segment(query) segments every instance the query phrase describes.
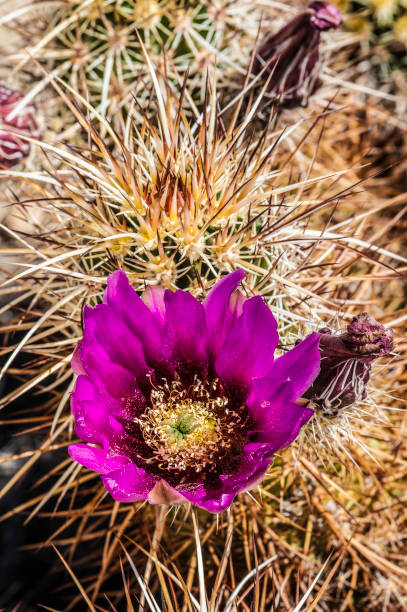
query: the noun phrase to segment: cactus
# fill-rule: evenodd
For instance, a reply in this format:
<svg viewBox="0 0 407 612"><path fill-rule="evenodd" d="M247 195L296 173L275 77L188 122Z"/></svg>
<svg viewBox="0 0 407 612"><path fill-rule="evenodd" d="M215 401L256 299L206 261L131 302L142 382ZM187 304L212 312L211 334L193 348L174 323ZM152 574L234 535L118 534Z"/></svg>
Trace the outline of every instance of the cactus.
<svg viewBox="0 0 407 612"><path fill-rule="evenodd" d="M373 0L363 1L359 0L345 1L338 0L334 3L347 12L345 26L350 30L363 35L363 40L373 47L377 54L377 58L372 57L371 68L380 82L387 82L392 72L397 71L402 74L406 69L407 17L406 13L407 5L404 0Z"/></svg>
<svg viewBox="0 0 407 612"><path fill-rule="evenodd" d="M294 346L298 339L327 325L331 330L352 322L352 315L373 307L378 318L407 260L389 247L388 225L378 228L373 213L385 206L374 190L367 197L335 149L342 128L336 116L311 114L306 129L303 113L300 124L281 129L272 111L261 132L253 129L262 96L222 106L223 72L217 92L216 75L193 73L186 81L176 70L178 56L157 67L137 44L145 80L132 82L134 104L121 100L124 122L115 114L114 126L102 115L114 112L103 100L103 78L97 77L99 87L81 89L82 97L71 85L55 84L84 134L81 147L40 142L48 164L34 172L1 170L0 178L8 183L11 208L31 223L30 233L3 228L17 243L3 252L7 263L19 265L16 274L9 274L2 291L14 290L15 319L4 328L21 330L21 336L7 335L2 372L17 375L16 385L1 398L3 408L33 388L47 396L43 403L28 406L28 415L12 414L23 430L38 421L46 436L38 447L21 457L25 462L0 494L8 492L43 453L54 454L56 463L34 487L33 495L1 518L28 509L28 522L41 513L55 525L49 539L57 542L59 557L70 567L89 608L106 605L105 595L116 609L132 608L131 599L164 597L168 609L189 608L198 596L210 599L210 609L230 609L241 600L262 612L273 608L277 596L287 610L295 609L301 599L326 609L386 609L406 600L401 532L405 521L402 496L406 459L396 427L404 427L403 414L386 412L396 402L385 394L405 374L403 357L393 357L389 368L372 367L372 383L355 407L343 406L338 415L315 414L299 443L281 452L262 485L260 494L242 493L229 512L216 520L203 513L177 511L138 505L119 506L106 496L96 476L67 461L66 448L74 436L69 401L74 381L70 363L74 348L82 336L82 313L85 303L94 306L101 302L109 273L122 268L139 294L149 285L186 290L202 300L218 279L239 267L248 273L243 286L247 296L262 295L279 322L280 355ZM318 151L311 127L330 122L328 143L318 129ZM108 24L97 14L88 31L107 32ZM326 159L332 154L336 171L326 171ZM199 90L202 112L192 103ZM76 607L75 596L59 605ZM198 541L205 530L203 557ZM24 368L15 361L25 352ZM137 572L146 561L144 577ZM112 10L111 20L123 19ZM74 79L70 64L66 74Z"/></svg>
<svg viewBox="0 0 407 612"><path fill-rule="evenodd" d="M85 97L100 114L110 119L117 119L132 97L132 93L137 84L150 78L143 50L143 44L147 50L151 62L159 75L170 80L173 87L180 88L180 76L188 69L190 77L190 94L197 103L201 102L204 86L202 77L207 71L212 72L215 66L243 72L242 64L247 64L247 59L240 51L243 24L247 28L247 18L252 12L249 2L239 7L225 0L215 0L211 2L185 2L181 0L136 0L113 2L109 0L66 0L43 28L36 26L30 18L26 18L27 28L31 35L28 42L32 56L41 61L46 69L59 76ZM20 58L19 69L26 64L29 56L24 52L13 55ZM143 88L139 88L138 102L147 105L148 100L143 93ZM41 3L31 7L41 13ZM256 29L256 22L252 20L251 27ZM47 14L45 1L43 15ZM239 39L239 45L234 39L237 35Z"/></svg>
<svg viewBox="0 0 407 612"><path fill-rule="evenodd" d="M49 76L40 75L40 83L36 83L26 101L37 95L49 83L50 75L60 78L89 101L93 109L114 123L115 129L121 129L126 119L126 110L133 99L135 88L138 92L136 104L144 109L148 107L149 75L146 53L159 78L169 81L174 90L180 91L184 73L188 71L189 79L187 112L191 113L194 108L203 109L206 74L210 79L216 70L218 89L229 101L241 94L243 86L249 89L254 74L247 76L258 42L284 26L290 16L297 17L299 7L290 3L272 3L266 6L259 2L219 0L188 2L180 0L133 0L114 3L108 0L63 1L61 8L48 17L47 1L43 0L17 13L27 34L25 40L9 55L19 73L30 61L30 56L43 65ZM346 43L341 36L330 43L342 48ZM323 105L331 96L332 88L328 87L328 91L322 92ZM318 68L318 83L323 74L321 68L323 62L319 61L313 72ZM0 19L0 23L12 21L12 14ZM33 9L40 19L34 21L31 17ZM325 60L325 49L320 49ZM141 81L146 87L138 87ZM318 49L313 53L319 57Z"/></svg>

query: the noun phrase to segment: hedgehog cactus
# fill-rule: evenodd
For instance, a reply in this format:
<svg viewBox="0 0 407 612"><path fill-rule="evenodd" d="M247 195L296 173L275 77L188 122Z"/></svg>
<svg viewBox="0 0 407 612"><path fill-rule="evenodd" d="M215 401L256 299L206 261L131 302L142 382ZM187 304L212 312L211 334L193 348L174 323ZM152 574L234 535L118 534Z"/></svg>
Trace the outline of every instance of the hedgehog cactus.
<svg viewBox="0 0 407 612"><path fill-rule="evenodd" d="M347 245L352 245L352 237L331 233L325 228L322 234L310 225L314 212L331 208L340 196L350 192L329 184L330 175L292 183L289 165L278 155L278 144L283 132L277 132L272 139L267 126L254 143L250 137L251 117L260 98L243 120L239 120L241 105L237 106L229 122L223 119L218 106L215 82L209 84L206 96L209 102L207 112L192 122L183 111L183 96L179 99L168 86L160 85L154 72L155 91L149 92L156 111L156 120L145 115L140 129L128 129L121 140L104 119L101 127L117 146L111 151L105 144L96 128L89 126L85 116L70 104L78 120L87 131L92 145L90 151L76 152L42 143L43 150L57 157L61 171L47 169L47 181L38 180L33 207L43 207L46 225L51 224L58 240L53 246L46 241L46 261L38 267L35 258L23 277L32 270L34 277L48 269L64 280L72 293L62 305L65 313L80 312L84 301L94 306L100 301L108 274L118 268L126 271L135 290L142 293L146 284L158 284L171 290L185 289L201 300L219 278L239 267L247 271L246 292L263 296L280 324L280 350L288 350L297 340L320 327L323 320L330 320L336 312L335 298L337 294L332 268L324 264L327 253L324 240L335 240L334 254L345 261L349 255ZM325 280L332 285L331 294L319 296L319 284ZM43 299L50 299L50 311L55 307L54 292L49 292ZM65 375L68 363L66 354L60 363ZM27 189L32 188L32 179L27 175ZM13 354L4 366L6 370L14 358ZM25 197L25 210L30 207Z"/></svg>
<svg viewBox="0 0 407 612"><path fill-rule="evenodd" d="M44 63L47 69L67 82L86 99L103 115L115 119L118 111L125 108L137 83L149 80L149 75L142 47L145 46L149 57L158 74L171 80L173 87L180 87L180 75L188 69L191 83L190 92L197 102L202 102L203 82L202 75L211 70L215 65L239 69L239 60L237 55L231 57L231 39L237 34L245 16L250 9L243 5L239 10L227 0L216 0L212 2L184 2L180 0L139 0L121 1L113 3L109 0L64 1L44 32L34 27L32 22L27 25L37 42L29 49L32 55ZM27 54L21 54L20 68L27 62Z"/></svg>
<svg viewBox="0 0 407 612"><path fill-rule="evenodd" d="M250 53L237 61L233 46L237 20L250 12L248 2L187 3L153 0L112 3L108 0L66 3L34 54L70 84L74 102L64 95L88 146L41 144L47 166L38 172L0 171L11 187L14 209L31 221L40 209L30 235L12 233L18 244L4 253L12 264L18 257L19 271L3 283L3 291L14 290L13 305L29 304L20 320L21 338L5 346L3 371L21 372L26 378L1 399L2 407L34 387L51 398L37 410L29 406L29 419L38 418L41 434L49 425L49 435L40 447L18 458L28 460L6 486L7 493L43 452L60 451L61 460L39 483L56 479L44 495L20 505L33 516L52 504L52 516L61 519L53 534L70 550L76 584L85 585L91 605L105 605L103 588L120 574L119 544L134 568L145 550L146 532L153 533L144 580L135 574L149 602L161 588L169 609L206 609L206 593L201 590L201 608L195 602L194 571L203 577L203 556L190 557L199 535L196 511L192 510L194 532L180 502L187 500L215 512L230 507L217 524L206 513L199 514L206 531L208 583L214 586L209 609L230 611L247 597L236 583L235 569L247 567L263 611L273 609L276 583L286 610L299 609L320 577L331 548L342 572L325 601L321 600L330 580L325 580L312 604L351 611L366 600L358 591L362 567L364 584L380 584L375 575L396 577L395 590L380 599L394 601L403 585L387 535L387 512L397 514L399 492L373 471L369 456L392 465L394 452L383 452L381 426L368 420L375 396L367 385L374 359L391 351L392 332L364 313L352 321L353 311L377 306L376 288L380 282L394 282L397 263L406 261L382 246L379 230L368 227L376 196L372 194L367 210L365 194L352 186L342 170L321 173L317 151L303 157L305 172L299 173L293 159L300 145L290 155L283 151L287 137L312 149L306 135L296 136L296 124L279 130L273 113L261 133L255 120L263 98L254 94L246 108L243 97L223 106L214 71L207 75L204 68L212 62L235 69L249 62ZM357 391L340 377L343 345L351 369L361 371ZM138 503L142 500L180 504L170 517L175 526L165 525L166 513ZM240 417L242 379L256 417L250 423ZM317 405L328 388L341 398L330 413ZM114 596L114 606L131 605L130 579ZM316 331L325 326L321 348L323 368L311 387L317 368ZM374 444L365 443L366 465L348 443L368 438L371 431ZM99 478L68 458L67 446L76 462L99 473L115 500L134 502L123 507L109 498ZM263 477L264 506L247 492ZM34 357L29 367L19 371L15 360L23 350ZM336 317L349 322L347 335L330 333ZM190 565L183 592L177 569L186 557ZM386 540L379 552L368 547L365 536ZM260 570L273 560L273 588ZM337 220L344 199L356 214ZM406 518L404 513L390 524L398 537ZM168 562L157 564L161 536ZM128 371L142 367L144 354L149 366L129 380ZM306 336L313 350L293 360L303 349ZM353 400L364 418L355 426ZM229 78L226 68L220 75L220 91ZM249 43L243 48L254 49L255 36L251 30ZM145 408L134 378L150 404ZM227 528L225 552L218 544ZM268 465L276 450L282 451L272 467ZM89 445L73 444L76 434ZM155 562L158 580L149 580ZM189 79L180 75L191 62ZM314 462L308 458L316 448L319 455ZM362 238L374 234L374 246ZM293 441L302 427L300 444ZM206 101L199 110L193 100ZM235 464L227 451L235 449ZM146 477L140 489L140 469ZM180 448L187 465L180 465ZM189 307L173 307L179 300Z"/></svg>
<svg viewBox="0 0 407 612"><path fill-rule="evenodd" d="M388 82L389 73L394 70L405 71L406 65L407 27L407 2L403 0L354 0L344 1L338 0L334 3L348 12L344 24L349 30L361 33L366 41L378 51L377 58L373 57L370 70L374 70L380 81Z"/></svg>
<svg viewBox="0 0 407 612"><path fill-rule="evenodd" d="M338 11L328 3L314 2L305 12L296 6L270 3L266 6L259 2L219 0L191 2L179 0L132 0L113 3L109 0L66 1L41 27L30 19L31 10L41 9L41 2L23 9L27 34L25 45L36 60L40 62L51 75L60 78L85 99L95 111L113 121L116 129L124 122L129 104L139 83L149 84L148 61L152 64L159 78L167 80L175 90L180 91L184 74L188 71L189 79L187 113L196 107L201 110L205 94L205 78L216 72L219 90L230 100L242 93L242 86L250 90L252 77L248 72L259 40L280 37L279 28L293 18L292 24L300 21L299 31L306 34L301 38L295 37L294 45L301 44L300 60L295 60L294 75L298 73L301 82L298 86L290 80L290 87L302 91L301 96L306 100L322 76L320 57L326 57L325 49L318 50L321 30L337 29L341 20ZM31 60L25 51L10 54L18 72ZM148 87L138 88L137 107L148 108ZM32 91L32 98L48 85L50 77L42 75ZM301 64L307 63L304 86ZM322 95L323 104L335 91ZM262 64L270 57L261 58L261 48L258 54ZM48 3L44 0L43 5L46 16ZM345 44L338 37L339 48ZM323 16L318 22L317 13ZM11 15L5 21L13 21Z"/></svg>

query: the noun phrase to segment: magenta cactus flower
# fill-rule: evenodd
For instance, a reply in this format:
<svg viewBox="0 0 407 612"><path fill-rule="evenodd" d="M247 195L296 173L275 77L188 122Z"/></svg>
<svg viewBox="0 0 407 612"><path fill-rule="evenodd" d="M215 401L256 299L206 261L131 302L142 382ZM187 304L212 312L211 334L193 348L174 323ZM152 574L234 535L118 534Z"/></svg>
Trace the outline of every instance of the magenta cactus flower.
<svg viewBox="0 0 407 612"><path fill-rule="evenodd" d="M203 303L181 289L174 292L150 286L141 297L132 289L124 272L118 270L109 277L103 304L85 308L83 338L75 351L72 364L78 376L72 398L76 435L87 443L72 444L68 450L73 459L100 474L105 487L116 501L179 504L188 501L213 513L220 512L229 506L238 492L253 488L261 481L275 453L292 442L314 411L295 402L311 384L319 370L318 334L314 334L275 360L274 353L278 343L277 324L270 310L260 296L247 299L236 289L246 274L239 269L218 282Z"/></svg>
<svg viewBox="0 0 407 612"><path fill-rule="evenodd" d="M393 349L394 331L390 328L386 328L366 312L354 317L344 333L336 335L328 328L320 329L320 341L321 369L319 375L304 395L311 400L327 416L336 416L341 409L345 408L366 397L366 385L369 381L372 362L379 357L386 355Z"/></svg>
<svg viewBox="0 0 407 612"><path fill-rule="evenodd" d="M320 85L321 62L319 48L322 31L338 28L343 21L339 10L327 2L316 1L309 4L306 11L297 16L277 32L268 35L257 50L253 67L253 72L258 75L262 70L262 79L264 83L268 80L267 94L272 100L277 99L280 105L307 104L310 96Z"/></svg>
<svg viewBox="0 0 407 612"><path fill-rule="evenodd" d="M0 166L10 167L16 164L30 153L30 143L21 136L34 138L38 137L37 126L34 118L35 114L35 108L33 104L27 104L20 112L14 113L18 104L23 98L20 93L0 85Z"/></svg>

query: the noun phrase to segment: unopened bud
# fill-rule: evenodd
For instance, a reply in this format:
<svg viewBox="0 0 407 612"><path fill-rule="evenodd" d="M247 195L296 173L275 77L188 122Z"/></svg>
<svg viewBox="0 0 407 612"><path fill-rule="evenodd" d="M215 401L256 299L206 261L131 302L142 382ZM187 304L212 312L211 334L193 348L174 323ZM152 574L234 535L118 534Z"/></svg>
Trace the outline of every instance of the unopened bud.
<svg viewBox="0 0 407 612"><path fill-rule="evenodd" d="M306 11L298 15L276 33L268 35L257 51L253 68L254 75L262 72L262 80L264 84L268 80L267 93L273 99L277 99L280 104L306 104L310 96L320 84L320 78L321 66L319 48L321 36L321 31L338 28L342 22L341 14L338 9L327 2L317 1L309 4Z"/></svg>
<svg viewBox="0 0 407 612"><path fill-rule="evenodd" d="M30 143L22 137L26 136L34 138L38 136L36 123L34 118L35 112L35 108L33 104L28 104L16 112L17 105L24 98L20 93L0 85L0 166L10 167L16 164L30 153Z"/></svg>
<svg viewBox="0 0 407 612"><path fill-rule="evenodd" d="M304 395L309 399L328 416L335 416L342 409L366 397L366 385L369 380L372 360L385 355L392 351L394 334L392 328L386 328L367 313L354 317L344 333L337 335L327 328L319 330L320 336L321 370L313 384Z"/></svg>

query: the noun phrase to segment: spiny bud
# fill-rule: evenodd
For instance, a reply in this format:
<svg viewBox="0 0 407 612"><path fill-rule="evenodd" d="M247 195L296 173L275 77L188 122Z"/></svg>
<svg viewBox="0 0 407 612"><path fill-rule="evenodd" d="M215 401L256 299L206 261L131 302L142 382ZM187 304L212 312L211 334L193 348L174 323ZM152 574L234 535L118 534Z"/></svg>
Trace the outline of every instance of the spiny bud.
<svg viewBox="0 0 407 612"><path fill-rule="evenodd" d="M267 96L278 100L280 104L307 104L309 97L317 88L320 84L320 78L321 66L319 48L321 31L338 28L342 22L341 14L337 8L326 2L318 1L309 4L306 11L298 15L276 33L268 35L256 52L253 71L256 75L262 72L262 79L264 84L268 79Z"/></svg>
<svg viewBox="0 0 407 612"><path fill-rule="evenodd" d="M0 85L0 167L5 166L10 167L14 165L29 154L30 150L30 143L21 136L37 137L37 126L34 118L35 108L33 104L28 104L16 113L15 113L17 106L23 97L20 93Z"/></svg>
<svg viewBox="0 0 407 612"><path fill-rule="evenodd" d="M386 328L366 312L353 318L345 333L337 335L327 328L319 330L320 336L321 370L313 385L305 392L305 397L312 400L327 416L335 416L342 409L366 397L366 385L370 376L371 364L374 359L386 355L392 350L394 334L392 328Z"/></svg>

